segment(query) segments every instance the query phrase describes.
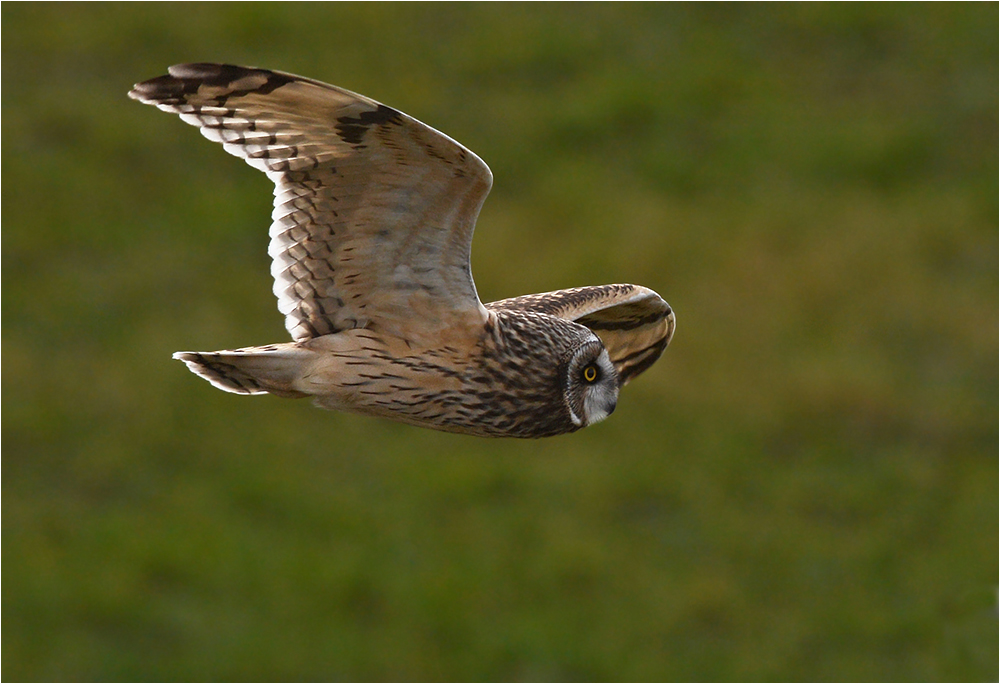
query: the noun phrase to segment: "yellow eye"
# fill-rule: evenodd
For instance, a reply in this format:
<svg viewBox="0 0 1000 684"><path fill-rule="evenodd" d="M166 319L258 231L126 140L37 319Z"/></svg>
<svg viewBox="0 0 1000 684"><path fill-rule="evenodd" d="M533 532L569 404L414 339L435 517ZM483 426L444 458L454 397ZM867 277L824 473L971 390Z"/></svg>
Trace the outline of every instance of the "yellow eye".
<svg viewBox="0 0 1000 684"><path fill-rule="evenodd" d="M596 366L592 365L589 365L584 368L583 377L588 383L592 383L597 380L598 376L598 370Z"/></svg>

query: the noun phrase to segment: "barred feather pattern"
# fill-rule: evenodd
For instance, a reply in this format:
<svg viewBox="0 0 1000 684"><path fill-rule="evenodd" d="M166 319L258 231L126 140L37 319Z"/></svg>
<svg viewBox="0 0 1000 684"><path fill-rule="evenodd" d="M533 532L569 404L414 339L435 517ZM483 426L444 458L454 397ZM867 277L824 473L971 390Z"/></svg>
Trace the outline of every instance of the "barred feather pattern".
<svg viewBox="0 0 1000 684"><path fill-rule="evenodd" d="M669 343L675 328L674 312L655 291L626 284L585 287L510 298L484 305L479 298L470 269L471 243L476 219L493 181L487 165L461 144L399 111L341 88L282 72L220 64L188 64L171 67L168 74L136 85L129 96L173 114L271 178L275 185L269 249L275 296L293 342L210 352L178 352L173 356L219 389L237 394L309 397L323 408L384 417L422 427L485 437L543 437L572 432L602 420L614 411L621 387L655 363Z"/></svg>
<svg viewBox="0 0 1000 684"><path fill-rule="evenodd" d="M493 181L489 169L477 156L448 137L402 113L355 93L291 74L226 65L192 64L171 67L168 75L137 84L129 96L177 115L234 155L267 174L275 185L269 252L279 309L293 338L299 341L356 327L373 327L416 335L423 326L430 334L454 324L457 318L486 319L469 268L472 236L476 217Z"/></svg>

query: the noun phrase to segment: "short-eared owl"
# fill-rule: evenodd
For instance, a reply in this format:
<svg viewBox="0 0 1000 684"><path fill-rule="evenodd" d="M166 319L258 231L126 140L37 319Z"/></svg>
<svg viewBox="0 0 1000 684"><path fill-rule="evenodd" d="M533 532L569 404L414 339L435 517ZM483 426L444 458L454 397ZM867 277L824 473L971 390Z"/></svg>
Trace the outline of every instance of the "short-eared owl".
<svg viewBox="0 0 1000 684"><path fill-rule="evenodd" d="M171 67L168 74L136 85L129 97L173 113L266 175L276 184L269 248L275 296L294 342L214 352L179 352L174 356L221 390L238 393L312 398L321 407L389 418L418 426L482 436L541 437L571 432L605 418L615 409L620 387L653 364L668 345L674 329L673 311L659 295L644 287L624 284L577 288L481 303L469 267L474 223L493 182L491 172L479 157L447 136L398 111L338 87L280 72L218 64L190 64Z"/></svg>

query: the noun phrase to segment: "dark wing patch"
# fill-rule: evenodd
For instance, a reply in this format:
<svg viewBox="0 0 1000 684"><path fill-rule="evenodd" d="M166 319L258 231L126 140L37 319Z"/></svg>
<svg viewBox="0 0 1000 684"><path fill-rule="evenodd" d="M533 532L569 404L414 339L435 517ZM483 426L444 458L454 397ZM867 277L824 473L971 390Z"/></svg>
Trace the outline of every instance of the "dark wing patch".
<svg viewBox="0 0 1000 684"><path fill-rule="evenodd" d="M278 305L292 338L299 341L352 328L367 327L417 340L446 328L481 325L487 317L475 289L469 265L474 224L493 179L483 160L450 138L396 110L335 86L285 73L223 64L190 64L171 67L168 74L136 85L129 96L180 116L186 123L199 127L203 135L266 174L276 185L269 247Z"/></svg>
<svg viewBox="0 0 1000 684"><path fill-rule="evenodd" d="M336 131L347 144L357 145L361 144L364 135L372 125L392 124L400 125L402 120L399 112L383 105L379 104L376 110L372 112L363 112L356 117L344 116L337 119Z"/></svg>

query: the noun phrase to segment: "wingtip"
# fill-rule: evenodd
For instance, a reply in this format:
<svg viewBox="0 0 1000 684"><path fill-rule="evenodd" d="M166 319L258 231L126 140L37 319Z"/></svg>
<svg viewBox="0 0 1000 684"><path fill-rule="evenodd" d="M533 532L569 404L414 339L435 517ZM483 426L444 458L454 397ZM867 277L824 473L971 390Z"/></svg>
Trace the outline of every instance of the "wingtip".
<svg viewBox="0 0 1000 684"><path fill-rule="evenodd" d="M151 89L150 81L145 81L143 82L135 83L132 88L128 92L128 98L142 102L144 102L147 98Z"/></svg>
<svg viewBox="0 0 1000 684"><path fill-rule="evenodd" d="M154 104L163 97L166 92L171 92L177 90L177 81L170 76L164 75L134 84L133 88L128 93L129 98L145 104Z"/></svg>
<svg viewBox="0 0 1000 684"><path fill-rule="evenodd" d="M129 97L146 104L182 104L188 97L197 93L202 86L227 90L226 96L234 91L251 90L266 93L296 80L306 80L289 74L254 67L212 62L191 62L172 65L167 70L167 74L135 84L129 93Z"/></svg>
<svg viewBox="0 0 1000 684"><path fill-rule="evenodd" d="M129 98L144 102L150 102L158 97L162 97L165 90L178 90L180 81L195 79L199 81L207 81L223 79L230 80L234 74L247 72L248 68L225 64L205 62L193 62L173 65L167 68L167 74L152 78L135 84L128 94Z"/></svg>
<svg viewBox="0 0 1000 684"><path fill-rule="evenodd" d="M665 302L667 310L665 317L667 328L665 332L665 343L664 348L668 347L672 339L676 329L676 316L674 310Z"/></svg>

